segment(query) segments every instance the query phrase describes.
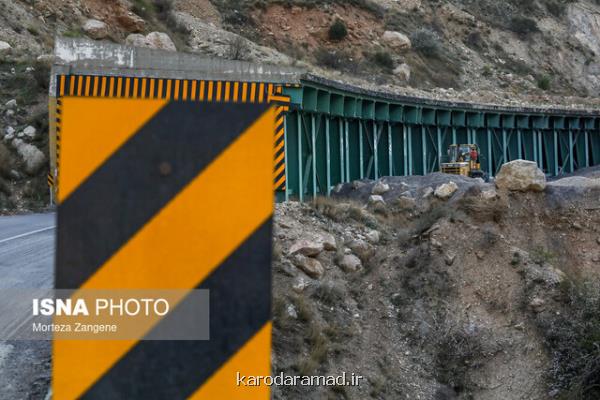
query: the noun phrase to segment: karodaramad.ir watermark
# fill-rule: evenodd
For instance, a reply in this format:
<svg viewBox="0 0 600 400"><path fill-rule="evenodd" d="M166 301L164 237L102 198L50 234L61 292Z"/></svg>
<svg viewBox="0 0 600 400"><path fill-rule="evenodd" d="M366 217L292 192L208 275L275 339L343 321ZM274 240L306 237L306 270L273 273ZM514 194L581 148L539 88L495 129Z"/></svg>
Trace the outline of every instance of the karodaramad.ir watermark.
<svg viewBox="0 0 600 400"><path fill-rule="evenodd" d="M335 375L320 375L308 376L286 375L283 372L274 376L241 375L238 371L236 377L236 382L237 386L313 386L359 386L364 378L362 375L358 375L354 373L349 374L345 372Z"/></svg>

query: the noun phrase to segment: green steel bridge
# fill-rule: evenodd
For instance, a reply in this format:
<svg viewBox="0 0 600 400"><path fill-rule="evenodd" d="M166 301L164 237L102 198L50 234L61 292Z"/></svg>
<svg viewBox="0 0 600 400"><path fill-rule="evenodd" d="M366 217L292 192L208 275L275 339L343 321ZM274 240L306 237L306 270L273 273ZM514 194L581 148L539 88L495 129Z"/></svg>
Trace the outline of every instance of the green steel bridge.
<svg viewBox="0 0 600 400"><path fill-rule="evenodd" d="M439 171L449 144L477 143L480 147L483 168L490 176L494 176L505 162L517 159L533 160L549 176L570 173L582 168L600 164L600 112L587 110L505 107L433 100L374 92L330 81L306 74L297 85L285 87L283 92L291 97L291 106L286 118L285 133L286 188L277 196L282 199L296 198L300 200L321 195L328 195L336 184L361 179L375 179L386 176L421 175Z"/></svg>
<svg viewBox="0 0 600 400"><path fill-rule="evenodd" d="M272 90L290 100L282 136L277 130L275 183L278 200L297 199L302 200L320 195L328 195L337 184L360 179L377 179L384 176L420 175L438 171L449 144L477 143L480 147L483 170L493 177L505 162L517 159L533 160L549 176L570 173L582 168L600 164L600 110L494 106L411 97L372 91L324 79L295 68L203 57L193 54L160 51L78 39L58 38L55 44L55 60L49 92L51 116L56 112L57 100L64 94L91 96L113 96L112 89L97 88L95 82L104 78L124 79L125 83L115 89L114 97L148 97L203 101L269 101ZM52 117L50 121L51 165L50 185L57 179L58 159L56 127ZM165 81L165 89L146 89L145 80Z"/></svg>

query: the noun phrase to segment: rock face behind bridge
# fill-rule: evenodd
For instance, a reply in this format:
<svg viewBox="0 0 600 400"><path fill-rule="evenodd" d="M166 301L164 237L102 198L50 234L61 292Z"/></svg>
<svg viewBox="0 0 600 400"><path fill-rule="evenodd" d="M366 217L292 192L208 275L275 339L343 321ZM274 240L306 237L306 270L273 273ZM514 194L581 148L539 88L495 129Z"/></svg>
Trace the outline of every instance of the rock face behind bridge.
<svg viewBox="0 0 600 400"><path fill-rule="evenodd" d="M520 159L509 162L503 165L495 180L496 186L500 189L515 191L535 191L539 192L544 190L546 186L546 179L544 174L537 166L535 162Z"/></svg>

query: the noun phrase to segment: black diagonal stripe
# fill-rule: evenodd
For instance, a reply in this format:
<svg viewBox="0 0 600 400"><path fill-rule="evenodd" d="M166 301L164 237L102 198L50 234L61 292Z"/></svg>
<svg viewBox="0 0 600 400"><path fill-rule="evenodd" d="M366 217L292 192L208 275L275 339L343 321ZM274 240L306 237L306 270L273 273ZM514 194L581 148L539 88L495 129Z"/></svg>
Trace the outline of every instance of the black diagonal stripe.
<svg viewBox="0 0 600 400"><path fill-rule="evenodd" d="M270 319L271 273L270 267L271 257L271 218L256 231L222 264L197 288L210 290L210 341L141 341L88 390L82 399L149 399L167 399L172 400L185 399L195 392L210 376L230 358ZM165 318L160 324L169 322Z"/></svg>
<svg viewBox="0 0 600 400"><path fill-rule="evenodd" d="M64 201L58 209L56 288L78 288L113 254L259 117L267 109L266 105L201 103L193 102L172 102L167 105L135 135L130 139Z"/></svg>

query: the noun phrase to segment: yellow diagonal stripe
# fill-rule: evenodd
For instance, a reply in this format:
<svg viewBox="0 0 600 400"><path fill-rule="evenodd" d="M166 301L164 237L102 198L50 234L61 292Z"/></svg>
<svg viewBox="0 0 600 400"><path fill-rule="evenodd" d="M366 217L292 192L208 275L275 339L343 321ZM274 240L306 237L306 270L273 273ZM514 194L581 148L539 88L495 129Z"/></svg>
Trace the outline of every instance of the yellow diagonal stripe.
<svg viewBox="0 0 600 400"><path fill-rule="evenodd" d="M271 323L268 323L251 339L192 395L188 400L203 400L216 399L239 400L249 400L258 399L262 400L270 398L270 388L264 385L260 386L236 386L238 372L242 376L266 376L270 375L271 340Z"/></svg>
<svg viewBox="0 0 600 400"><path fill-rule="evenodd" d="M271 108L250 127L176 197L152 219L99 270L84 284L83 288L194 288L217 267L273 213L272 176L273 167L272 152L272 136L274 128L274 112ZM135 341L108 342L104 341L55 341L53 351L53 392L56 400L72 399L80 396L134 345Z"/></svg>
<svg viewBox="0 0 600 400"><path fill-rule="evenodd" d="M163 100L139 100L96 98L72 98L68 97L63 99L61 127L61 163L59 173L59 201L62 201L94 171L103 163L124 143L155 115L167 103Z"/></svg>

